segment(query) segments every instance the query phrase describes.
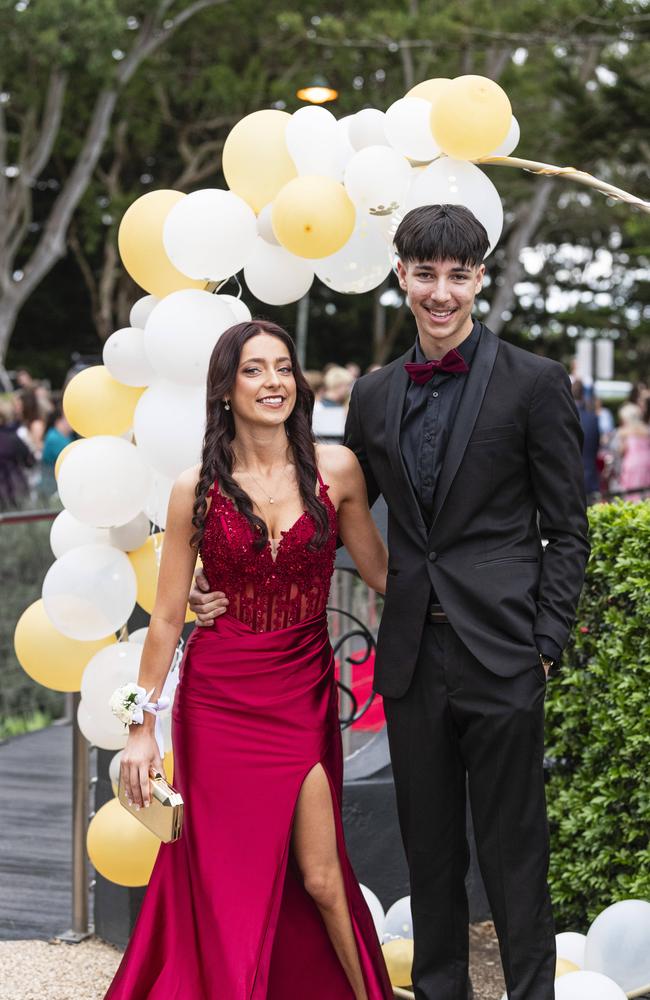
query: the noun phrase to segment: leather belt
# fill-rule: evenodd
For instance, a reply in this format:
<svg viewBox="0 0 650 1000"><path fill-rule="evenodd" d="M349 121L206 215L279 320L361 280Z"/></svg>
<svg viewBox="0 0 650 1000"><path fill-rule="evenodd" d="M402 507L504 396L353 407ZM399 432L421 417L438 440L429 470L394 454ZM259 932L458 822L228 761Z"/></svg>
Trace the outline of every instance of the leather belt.
<svg viewBox="0 0 650 1000"><path fill-rule="evenodd" d="M427 622L431 624L447 624L449 620L442 606L438 603L431 603L428 608L427 615Z"/></svg>

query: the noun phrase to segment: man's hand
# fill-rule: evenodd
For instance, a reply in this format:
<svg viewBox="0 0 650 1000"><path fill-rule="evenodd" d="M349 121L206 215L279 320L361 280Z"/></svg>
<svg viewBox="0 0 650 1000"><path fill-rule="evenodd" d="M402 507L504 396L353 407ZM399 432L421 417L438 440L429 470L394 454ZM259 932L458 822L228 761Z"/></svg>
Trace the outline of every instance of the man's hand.
<svg viewBox="0 0 650 1000"><path fill-rule="evenodd" d="M215 618L225 613L228 607L228 599L224 593L218 591L210 592L208 581L202 569L197 567L194 576L194 584L189 595L189 604L191 611L197 615L197 625L202 626L210 626Z"/></svg>

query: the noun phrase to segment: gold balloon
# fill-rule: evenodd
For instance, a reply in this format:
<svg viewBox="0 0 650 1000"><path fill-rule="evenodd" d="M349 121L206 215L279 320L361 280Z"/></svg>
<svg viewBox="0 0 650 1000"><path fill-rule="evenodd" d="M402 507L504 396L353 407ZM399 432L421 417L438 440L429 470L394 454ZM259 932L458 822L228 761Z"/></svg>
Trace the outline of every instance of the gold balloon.
<svg viewBox="0 0 650 1000"><path fill-rule="evenodd" d="M341 248L347 241L354 230L356 214L354 206L342 184L329 177L321 176L300 176L286 184L275 199L272 211L272 226L277 239L289 251L298 256L311 259L329 256Z"/></svg>
<svg viewBox="0 0 650 1000"><path fill-rule="evenodd" d="M57 457L54 468L54 472L55 480L57 480L63 460L79 442L80 438L76 440L74 440L64 447Z"/></svg>
<svg viewBox="0 0 650 1000"><path fill-rule="evenodd" d="M80 690L82 674L90 659L101 649L117 641L113 634L98 640L84 641L68 638L56 629L45 612L43 601L39 599L23 612L16 625L14 636L14 647L18 661L27 674L38 683L53 690L69 692Z"/></svg>
<svg viewBox="0 0 650 1000"><path fill-rule="evenodd" d="M287 112L276 110L260 110L246 116L235 125L226 139L222 155L222 169L229 188L247 202L255 212L259 213L264 206L273 201L284 185L297 176L296 167L288 151L285 137L287 124L291 117Z"/></svg>
<svg viewBox="0 0 650 1000"><path fill-rule="evenodd" d="M556 979L562 976L572 972L580 971L580 967L568 959L560 958L558 957L556 961L556 966L555 977Z"/></svg>
<svg viewBox="0 0 650 1000"><path fill-rule="evenodd" d="M444 153L456 159L471 160L488 154L499 146L507 136L512 121L512 109L508 97L500 86L488 78L472 75L457 77L447 86L438 100L431 107L431 128L434 139Z"/></svg>
<svg viewBox="0 0 650 1000"><path fill-rule="evenodd" d="M136 575L137 583L137 590L136 601L148 614L152 613L156 597L160 560L165 532L161 531L149 536L144 544L139 548L127 553ZM186 611L185 622L195 621L196 617L188 607Z"/></svg>
<svg viewBox="0 0 650 1000"><path fill-rule="evenodd" d="M91 863L103 877L117 884L130 887L147 885L158 853L161 841L122 806L117 798L112 798L100 808L90 822L87 834L87 850Z"/></svg>
<svg viewBox="0 0 650 1000"><path fill-rule="evenodd" d="M440 98L448 86L452 81L448 78L435 78L421 82L407 92L406 97L414 97L424 99L429 101L433 104Z"/></svg>
<svg viewBox="0 0 650 1000"><path fill-rule="evenodd" d="M73 377L66 387L63 397L63 410L68 421L75 431L85 437L97 435L121 435L132 427L135 407L146 387L131 387L119 382L112 377L105 366L99 365L86 368Z"/></svg>
<svg viewBox="0 0 650 1000"><path fill-rule="evenodd" d="M413 940L400 938L385 942L381 947L391 983L393 987L407 987L411 985L413 954Z"/></svg>
<svg viewBox="0 0 650 1000"><path fill-rule="evenodd" d="M166 779L168 783L173 784L174 772L174 757L173 750L168 750L163 757L163 765Z"/></svg>
<svg viewBox="0 0 650 1000"><path fill-rule="evenodd" d="M183 274L170 261L165 251L163 241L163 229L166 218L173 206L186 196L181 192L163 189L146 193L132 203L123 216L118 233L118 248L124 266L135 282L148 292L160 298L174 291L189 288L205 289L206 282L195 280Z"/></svg>

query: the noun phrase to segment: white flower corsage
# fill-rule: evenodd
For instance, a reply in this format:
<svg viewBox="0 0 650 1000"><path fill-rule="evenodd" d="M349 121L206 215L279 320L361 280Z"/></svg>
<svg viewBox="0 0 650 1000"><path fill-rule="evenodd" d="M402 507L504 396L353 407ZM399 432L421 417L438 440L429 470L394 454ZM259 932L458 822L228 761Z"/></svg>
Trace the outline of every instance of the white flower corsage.
<svg viewBox="0 0 650 1000"><path fill-rule="evenodd" d="M142 724L144 720L144 710L150 711L149 701L154 689L147 692L145 688L131 682L117 689L110 698L109 705L114 715L126 726L133 724Z"/></svg>

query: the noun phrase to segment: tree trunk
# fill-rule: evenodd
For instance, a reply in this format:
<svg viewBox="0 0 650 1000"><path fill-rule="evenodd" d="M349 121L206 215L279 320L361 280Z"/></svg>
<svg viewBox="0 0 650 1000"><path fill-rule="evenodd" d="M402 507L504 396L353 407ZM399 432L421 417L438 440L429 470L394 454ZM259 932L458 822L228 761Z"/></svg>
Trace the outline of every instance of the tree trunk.
<svg viewBox="0 0 650 1000"><path fill-rule="evenodd" d="M4 368L4 360L6 352L17 317L24 302L26 296L15 295L14 288L19 288L19 285L14 285L11 289L0 297L0 368Z"/></svg>

